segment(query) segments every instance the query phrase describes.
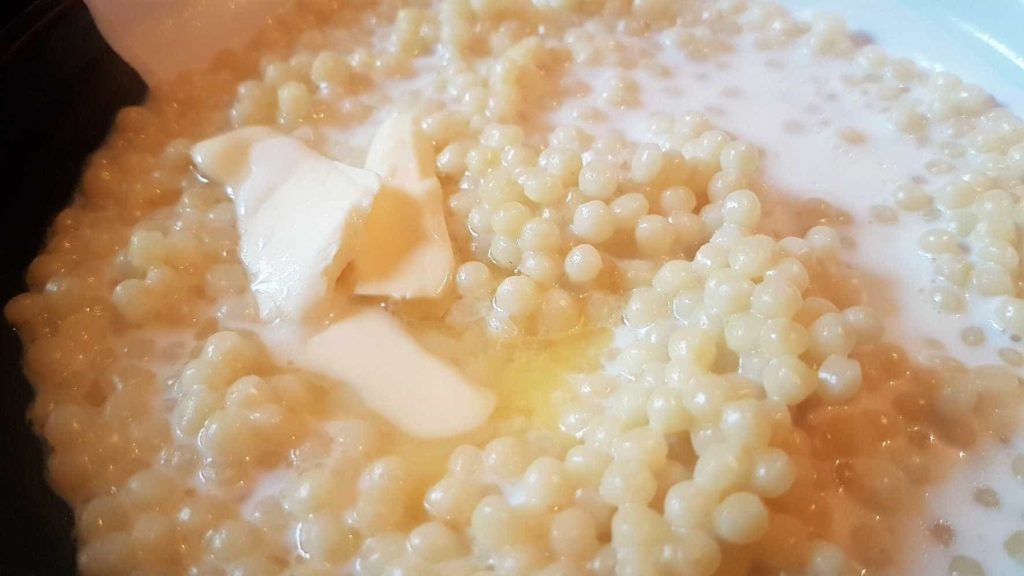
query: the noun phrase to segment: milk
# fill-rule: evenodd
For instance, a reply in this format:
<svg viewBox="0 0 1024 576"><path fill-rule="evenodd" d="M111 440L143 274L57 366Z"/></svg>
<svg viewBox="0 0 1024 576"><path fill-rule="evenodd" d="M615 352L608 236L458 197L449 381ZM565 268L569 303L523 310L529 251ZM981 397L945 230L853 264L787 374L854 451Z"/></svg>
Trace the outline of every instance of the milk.
<svg viewBox="0 0 1024 576"><path fill-rule="evenodd" d="M996 344L1007 340L990 328L987 347L967 347L959 335L968 326L989 327L990 303L968 307L967 313L956 316L940 312L925 296L932 275L930 261L918 252L917 239L931 226L917 215L902 213L896 226L873 221L871 207L891 204L891 193L897 184L914 180L926 185L933 180L924 167L937 154L888 126L877 102L864 97L839 79L857 72L856 64L845 60L823 60L809 56L797 47L767 53L740 39L735 52L708 62L693 62L668 48L655 56L673 73L665 78L641 71L636 78L641 87L642 106L621 109L599 125L585 125L592 132L618 131L632 139L643 141L652 139L646 128L654 114L689 110L704 111L715 125L761 148L762 181L756 186L766 213L768 232L787 233L786 217L801 199L821 197L853 215L853 224L839 229L849 240L843 258L862 274L869 303L886 319L888 339L905 344L908 349L922 349L937 341L951 354L968 363L999 363ZM571 73L577 81L605 82L607 75L598 70L577 69ZM865 137L864 143L852 144L842 139L842 131L854 129ZM564 108L555 114L556 122L577 123ZM599 87L578 103L596 104Z"/></svg>
<svg viewBox="0 0 1024 576"><path fill-rule="evenodd" d="M841 80L857 72L856 64L847 60L824 60L810 56L797 45L767 53L740 38L733 53L707 62L695 62L668 48L656 53L657 61L673 72L665 77L640 71L637 75L643 104L618 111L596 124L576 121L569 112L571 105L599 105L597 100L610 75L604 68L576 68L570 72L574 81L590 83L594 89L552 114L549 124L579 124L596 136L617 132L640 142L655 139L647 127L653 114L703 111L716 126L761 148L762 182L756 187L765 208L765 229L778 234L790 227L786 216L800 199L819 197L852 214L852 223L839 228L845 241L843 259L862 274L867 302L880 312L886 326L886 339L906 347L912 355L943 351L968 364L998 363L997 349L1012 344L990 326L992 302L973 298L964 314L953 315L939 311L926 297L932 278L931 261L918 251L918 237L933 226L918 215L900 211L897 224L885 224L872 219L871 207L892 204L891 192L897 184L913 180L924 185L939 181L925 170L925 164L940 154L890 126L877 98L867 98ZM1002 541L1024 524L1024 485L1011 474L1010 461L1024 443L1020 436L1007 445L989 443L964 454L951 451L944 458L953 461L950 476L928 488L923 514L907 519L902 555L906 574L944 574L954 553L978 559L990 574L1010 574L1021 569L1002 549ZM948 551L928 536L925 528L939 518L950 522L958 535ZM998 509L984 509L971 498L978 486L992 486L1003 501ZM961 330L973 326L985 328L988 344L972 348L961 341ZM622 346L640 337L638 331L622 328L616 331L615 345ZM856 129L866 140L854 145L841 138L841 130ZM868 403L885 399L863 398Z"/></svg>

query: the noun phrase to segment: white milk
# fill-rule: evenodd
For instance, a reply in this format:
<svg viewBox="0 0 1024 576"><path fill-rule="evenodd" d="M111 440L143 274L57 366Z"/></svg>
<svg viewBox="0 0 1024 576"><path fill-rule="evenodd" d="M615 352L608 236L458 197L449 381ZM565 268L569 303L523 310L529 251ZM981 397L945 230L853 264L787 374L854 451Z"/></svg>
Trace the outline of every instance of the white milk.
<svg viewBox="0 0 1024 576"><path fill-rule="evenodd" d="M617 131L640 142L653 140L647 127L656 112L704 111L716 126L760 147L763 184L757 189L762 197L768 229L777 233L786 230L787 211L803 198L821 197L852 214L853 223L840 229L847 242L844 258L863 275L867 300L885 319L887 339L907 347L912 354L942 349L969 364L1001 363L995 352L1010 341L989 326L992 303L972 300L964 315L941 313L925 296L932 277L931 262L917 250L919 235L933 226L917 215L900 211L898 223L887 225L871 219L871 206L891 204L891 191L898 183L914 180L925 185L933 179L924 164L939 155L888 125L888 115L878 108L880 103L843 84L842 78L855 72L855 63L812 58L796 47L768 54L740 41L733 54L704 63L690 61L669 48L658 54L658 60L673 71L668 78L639 73L643 106L623 109L598 124L576 121L565 107L555 112L549 124L575 123L596 134ZM1010 460L1024 442L1020 437L1011 445L982 446L969 454L949 452L944 458L955 461L950 477L928 489L924 515L908 519L904 549L906 574L944 574L953 554L968 555L982 563L989 574L1014 574L1022 569L1002 550L1002 543L1014 530L1024 528L1024 485L1010 473ZM600 68L572 70L575 81L590 84L593 89L576 103L598 105L597 98L611 73ZM940 518L950 522L958 535L949 550L943 548L924 530ZM985 509L973 501L972 494L978 486L992 486L1003 500L999 509ZM988 345L970 348L959 337L967 326L986 327ZM640 332L621 327L615 334L616 347L638 339ZM839 131L853 128L867 139L856 146L843 141ZM862 398L867 403L884 402L882 398Z"/></svg>
<svg viewBox="0 0 1024 576"><path fill-rule="evenodd" d="M662 50L657 59L673 71L666 79L642 72L637 76L644 105L618 111L599 126L583 124L588 131L617 130L633 140L652 140L647 128L654 113L676 113L687 110L704 111L715 125L761 148L763 184L759 188L769 229L777 233L786 229L786 216L800 199L821 197L852 214L854 223L840 230L852 242L843 257L863 275L868 301L886 320L888 338L912 349L924 349L926 341L939 341L949 353L968 363L1000 363L994 345L972 349L961 341L960 332L968 326L989 326L989 304L969 306L968 313L956 316L940 312L925 296L932 276L931 264L917 249L918 237L931 226L915 214L901 213L898 225L875 223L869 213L871 206L891 204L891 192L897 184L915 179L925 185L931 180L924 165L937 155L887 125L887 116L877 108L879 103L861 96L856 87L845 86L840 78L857 70L852 62L814 59L795 48L767 53L741 41L734 53L705 63L688 60L671 49ZM596 97L609 74L601 69L577 69L572 72L577 81L592 83L595 89L581 101L596 104ZM862 133L867 141L856 145L845 142L839 133L850 128ZM577 123L564 108L555 114L557 123ZM989 329L990 344L1005 343L1006 338Z"/></svg>
<svg viewBox="0 0 1024 576"><path fill-rule="evenodd" d="M1016 478L1011 467L1014 456L1024 451L1024 439L1019 436L1007 444L997 443L966 453L960 453L960 462L955 472L942 483L931 487L926 494L926 512L923 516L909 520L911 540L905 544L912 551L910 568L912 574L944 574L952 555L966 555L978 561L990 575L1021 574L1024 568L1009 557L1003 547L1005 540L1015 531L1024 529L1024 479ZM944 521L952 527L954 538L948 550L929 537L927 530L937 521ZM999 505L993 508L986 507L975 500L975 492L983 488L992 489L998 495Z"/></svg>
<svg viewBox="0 0 1024 576"><path fill-rule="evenodd" d="M852 30L868 34L872 40L893 55L908 57L930 69L951 71L967 81L980 84L1003 104L1020 116L1024 111L1024 45L1013 27L1024 15L1024 6L1017 2L962 2L958 0L860 0L853 2L846 0L780 0L780 4L803 16L819 12L844 16Z"/></svg>

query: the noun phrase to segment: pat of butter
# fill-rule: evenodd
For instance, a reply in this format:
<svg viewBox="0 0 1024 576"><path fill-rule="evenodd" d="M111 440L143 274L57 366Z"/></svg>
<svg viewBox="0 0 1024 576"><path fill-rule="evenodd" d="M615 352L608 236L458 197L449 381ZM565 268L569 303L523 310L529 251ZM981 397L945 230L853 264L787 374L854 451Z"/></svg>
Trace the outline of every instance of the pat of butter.
<svg viewBox="0 0 1024 576"><path fill-rule="evenodd" d="M286 140L286 136L270 128L259 126L242 128L217 135L194 145L191 150L191 157L199 173L210 180L220 182L232 188L242 185L250 174L250 163L249 159L253 146L258 143L272 141L277 139Z"/></svg>
<svg viewBox="0 0 1024 576"><path fill-rule="evenodd" d="M212 181L226 185L236 207L240 222L256 212L260 206L306 162L315 162L325 158L299 140L266 127L246 127L221 134L195 144L191 150L192 159L199 174Z"/></svg>
<svg viewBox="0 0 1024 576"><path fill-rule="evenodd" d="M491 392L470 383L457 370L423 349L389 313L379 309L364 309L332 326L310 339L295 362L304 368L341 381L353 387L369 407L408 434L426 438L450 437L469 432L485 422L495 407L495 397Z"/></svg>
<svg viewBox="0 0 1024 576"><path fill-rule="evenodd" d="M443 192L435 174L433 146L410 114L400 114L384 122L370 145L365 167L381 176L383 185L365 227L354 264L356 294L397 298L436 298L443 294L452 276L454 257L445 219Z"/></svg>
<svg viewBox="0 0 1024 576"><path fill-rule="evenodd" d="M191 152L200 174L227 185L234 200L238 219L240 257L247 270L262 318L266 320L286 319L301 320L308 312L326 299L344 268L353 260L363 227L380 187L380 178L373 172L344 164L325 157L295 139L266 128L247 128L228 133L197 144Z"/></svg>

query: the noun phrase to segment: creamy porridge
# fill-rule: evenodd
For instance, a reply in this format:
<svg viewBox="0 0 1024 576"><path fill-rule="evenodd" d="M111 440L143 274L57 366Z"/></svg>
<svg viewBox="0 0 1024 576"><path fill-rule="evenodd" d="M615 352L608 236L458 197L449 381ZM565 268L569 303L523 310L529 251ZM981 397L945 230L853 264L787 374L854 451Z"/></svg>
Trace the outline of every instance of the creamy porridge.
<svg viewBox="0 0 1024 576"><path fill-rule="evenodd" d="M1019 252L1024 248L1024 125L980 88L858 41L836 17L801 21L776 5L747 1L442 0L432 3L303 1L277 16L242 50L221 55L211 67L155 86L145 106L124 109L28 273L29 290L4 308L26 345L25 371L38 392L29 417L50 447L50 482L75 510L80 569L85 574L691 575L1010 574L1024 571L1024 438L1019 434L1024 358L1024 291Z"/></svg>

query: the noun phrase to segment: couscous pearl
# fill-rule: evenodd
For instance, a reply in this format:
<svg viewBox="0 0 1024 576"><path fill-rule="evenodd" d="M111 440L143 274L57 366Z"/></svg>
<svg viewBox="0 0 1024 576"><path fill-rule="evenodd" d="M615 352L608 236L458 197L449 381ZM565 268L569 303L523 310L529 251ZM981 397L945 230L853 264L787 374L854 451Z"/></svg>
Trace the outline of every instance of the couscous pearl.
<svg viewBox="0 0 1024 576"><path fill-rule="evenodd" d="M709 277L704 292L704 302L712 311L722 316L726 316L747 310L751 303L750 299L754 289L753 283L730 270L716 270Z"/></svg>
<svg viewBox="0 0 1024 576"><path fill-rule="evenodd" d="M838 313L826 313L815 320L809 329L810 339L808 350L815 358L824 358L830 355L846 355L850 353L856 344L856 336L847 324L843 315Z"/></svg>
<svg viewBox="0 0 1024 576"><path fill-rule="evenodd" d="M599 251L590 244L580 244L571 249L566 256L564 266L566 275L569 280L574 283L581 284L592 281L600 273L602 266L602 257Z"/></svg>
<svg viewBox="0 0 1024 576"><path fill-rule="evenodd" d="M580 190L586 197L601 200L607 200L613 196L618 186L618 175L616 167L609 162L599 158L593 158L585 164L580 171L578 185Z"/></svg>
<svg viewBox="0 0 1024 576"><path fill-rule="evenodd" d="M310 114L314 99L306 85L296 82L288 82L278 89L279 122L286 125L294 125L301 122Z"/></svg>
<svg viewBox="0 0 1024 576"><path fill-rule="evenodd" d="M692 288L696 287L699 280L698 275L694 272L692 263L684 260L672 260L662 265L652 279L652 286L667 296L676 294L685 288Z"/></svg>
<svg viewBox="0 0 1024 576"><path fill-rule="evenodd" d="M572 222L572 231L582 240L592 243L600 243L610 238L614 231L615 223L614 216L610 208L603 202L599 200L593 200L579 206L575 211Z"/></svg>
<svg viewBox="0 0 1024 576"><path fill-rule="evenodd" d="M519 126L507 124L492 124L485 127L481 133L480 139L483 144L496 148L502 148L513 145L517 145L523 141L524 137L523 131Z"/></svg>
<svg viewBox="0 0 1024 576"><path fill-rule="evenodd" d="M761 217L761 205L757 195L748 190L738 190L727 195L722 203L722 217L725 222L735 224L750 229L756 227Z"/></svg>
<svg viewBox="0 0 1024 576"><path fill-rule="evenodd" d="M724 325L725 344L733 351L739 353L753 352L759 350L761 339L761 333L764 327L765 319L756 313L743 313L730 316Z"/></svg>
<svg viewBox="0 0 1024 576"><path fill-rule="evenodd" d="M556 283L562 273L563 266L553 255L543 252L525 252L522 256L519 265L519 272L529 277L540 284L549 285Z"/></svg>
<svg viewBox="0 0 1024 576"><path fill-rule="evenodd" d="M515 512L502 497L495 495L486 497L478 503L473 513L469 530L472 538L487 550L496 551L508 544L517 534L520 524Z"/></svg>
<svg viewBox="0 0 1024 576"><path fill-rule="evenodd" d="M501 311L517 317L527 316L539 307L541 294L537 284L532 280L523 276L510 276L499 284L494 296L494 307Z"/></svg>
<svg viewBox="0 0 1024 576"><path fill-rule="evenodd" d="M1004 298L997 302L995 311L994 322L998 328L1011 335L1014 335L1019 337L1024 336L1024 300L1016 298Z"/></svg>
<svg viewBox="0 0 1024 576"><path fill-rule="evenodd" d="M756 286L752 295L752 310L757 313L767 318L791 318L800 308L803 302L802 296L799 290L786 280L769 278Z"/></svg>
<svg viewBox="0 0 1024 576"><path fill-rule="evenodd" d="M638 220L648 214L650 208L647 198L642 194L634 192L632 193L624 194L616 198L611 202L610 206L618 229L630 229L637 225Z"/></svg>
<svg viewBox="0 0 1024 576"><path fill-rule="evenodd" d="M809 558L807 562L809 574L816 576L839 576L845 572L847 568L847 560L842 550L837 546L831 543L819 540L811 542L809 554Z"/></svg>
<svg viewBox="0 0 1024 576"><path fill-rule="evenodd" d="M656 492L657 484L656 480L649 470L645 468L639 468L629 461L617 461L609 465L601 479L599 488L602 498L614 505L621 506L628 504L645 504L653 498Z"/></svg>
<svg viewBox="0 0 1024 576"><path fill-rule="evenodd" d="M668 447L662 434L657 432L653 429L641 427L628 431L617 439L613 446L613 453L615 460L620 462L633 461L652 470L656 470L665 465L667 459Z"/></svg>
<svg viewBox="0 0 1024 576"><path fill-rule="evenodd" d="M335 52L326 51L319 53L311 65L310 78L323 91L341 89L351 80L352 70L343 55Z"/></svg>
<svg viewBox="0 0 1024 576"><path fill-rule="evenodd" d="M635 228L635 235L638 252L644 257L660 257L667 253L671 248L675 240L675 229L669 220L659 215L646 215L639 218Z"/></svg>
<svg viewBox="0 0 1024 576"><path fill-rule="evenodd" d="M681 573L692 574L696 576L710 576L718 570L722 563L722 552L719 544L711 534L704 530L689 529L676 536L675 541L671 542L663 547L661 557L663 565L673 573Z"/></svg>
<svg viewBox="0 0 1024 576"><path fill-rule="evenodd" d="M764 351L773 356L799 356L807 350L810 343L810 336L807 330L798 322L785 318L776 318L766 321L762 326L760 336L760 346Z"/></svg>
<svg viewBox="0 0 1024 576"><path fill-rule="evenodd" d="M990 263L980 263L969 273L970 279L970 287L979 294L986 296L1008 296L1013 294L1015 290L1013 276L1006 268Z"/></svg>
<svg viewBox="0 0 1024 576"><path fill-rule="evenodd" d="M559 229L555 224L542 218L535 217L525 222L521 229L519 239L519 245L524 250L547 252L555 252L559 247L561 243L561 238Z"/></svg>
<svg viewBox="0 0 1024 576"><path fill-rule="evenodd" d="M748 176L742 173L726 171L723 170L715 174L708 183L707 192L709 199L717 202L722 200L728 195L733 192L747 188L750 184Z"/></svg>
<svg viewBox="0 0 1024 576"><path fill-rule="evenodd" d="M761 499L755 495L747 492L737 492L726 497L715 510L713 523L716 534L727 541L738 544L743 544L755 541L765 534L769 528L770 514L767 508Z"/></svg>
<svg viewBox="0 0 1024 576"><path fill-rule="evenodd" d="M679 530L710 527L714 510L718 503L715 492L708 488L702 487L690 479L677 484L670 488L665 497L664 510L665 517L674 529Z"/></svg>
<svg viewBox="0 0 1024 576"><path fill-rule="evenodd" d="M798 404L814 392L817 379L810 367L798 358L794 356L779 356L772 360L765 369L763 382L765 390L769 397L791 405Z"/></svg>
<svg viewBox="0 0 1024 576"><path fill-rule="evenodd" d="M818 372L819 383L818 394L828 402L841 403L846 401L853 397L860 388L862 380L862 372L860 364L857 360L842 356L830 354L820 366Z"/></svg>
<svg viewBox="0 0 1024 576"><path fill-rule="evenodd" d="M470 261L461 265L457 271L456 276L456 283L459 291L463 296L479 298L489 296L493 287L493 279L489 268L484 263L477 261Z"/></svg>
<svg viewBox="0 0 1024 576"><path fill-rule="evenodd" d="M564 199L565 195L565 190L562 183L557 175L542 169L533 169L525 172L521 179L524 193L530 200L539 204L554 204Z"/></svg>
<svg viewBox="0 0 1024 576"><path fill-rule="evenodd" d="M640 328L648 326L666 314L668 301L660 292L652 288L641 288L633 291L623 313L624 318L627 324L635 328Z"/></svg>
<svg viewBox="0 0 1024 576"><path fill-rule="evenodd" d="M735 141L726 145L722 150L720 157L720 163L723 169L732 172L744 174L752 174L757 170L758 160L758 154L756 148L747 142Z"/></svg>
<svg viewBox="0 0 1024 576"><path fill-rule="evenodd" d="M775 240L761 234L742 238L735 242L730 250L728 258L730 267L749 279L763 276L773 263L777 255Z"/></svg>
<svg viewBox="0 0 1024 576"><path fill-rule="evenodd" d="M519 235L525 225L531 219L531 213L529 209L521 203L515 202L510 202L502 205L491 215L491 229L495 232L502 235L515 237Z"/></svg>
<svg viewBox="0 0 1024 576"><path fill-rule="evenodd" d="M658 205L660 212L664 215L670 215L676 212L685 213L689 213L693 212L697 204L696 195L690 188L682 186L668 188L662 191L658 199Z"/></svg>
<svg viewBox="0 0 1024 576"><path fill-rule="evenodd" d="M843 315L847 323L855 333L858 344L872 344L878 341L882 336L884 331L884 327L878 315L871 309L861 306L854 306L844 310Z"/></svg>
<svg viewBox="0 0 1024 576"><path fill-rule="evenodd" d="M706 236L701 217L693 213L678 211L674 211L669 216L669 220L676 228L677 245L688 251L694 249Z"/></svg>
<svg viewBox="0 0 1024 576"><path fill-rule="evenodd" d="M496 266L508 270L514 269L519 263L522 257L522 251L519 247L517 241L510 237L498 235L494 237L491 241L487 255Z"/></svg>
<svg viewBox="0 0 1024 576"><path fill-rule="evenodd" d="M743 445L757 445L765 442L770 438L771 426L770 416L764 409L761 402L753 399L743 399L730 402L723 406L719 426L726 439L736 444Z"/></svg>
<svg viewBox="0 0 1024 576"><path fill-rule="evenodd" d="M438 562L458 557L464 552L464 545L460 536L450 528L438 522L429 522L416 527L408 536L408 548L415 554L424 560L432 562Z"/></svg>
<svg viewBox="0 0 1024 576"><path fill-rule="evenodd" d="M568 508L557 513L551 520L550 535L550 546L555 553L564 558L583 559L591 558L599 546L595 524L591 516L579 508Z"/></svg>
<svg viewBox="0 0 1024 576"><path fill-rule="evenodd" d="M569 148L554 146L546 149L539 156L539 164L553 175L559 178L564 186L576 186L582 165L582 161L579 153Z"/></svg>
<svg viewBox="0 0 1024 576"><path fill-rule="evenodd" d="M693 481L701 486L724 493L729 493L744 484L750 473L750 457L743 447L715 444L702 450L693 471Z"/></svg>
<svg viewBox="0 0 1024 576"><path fill-rule="evenodd" d="M546 508L554 508L562 506L572 498L573 490L563 466L561 462L553 458L543 457L532 462L524 474L522 486L525 493L527 504L535 507Z"/></svg>
<svg viewBox="0 0 1024 576"><path fill-rule="evenodd" d="M669 356L674 360L695 368L709 368L714 360L717 348L715 337L699 327L693 326L691 327L682 327L673 332L668 345Z"/></svg>
<svg viewBox="0 0 1024 576"><path fill-rule="evenodd" d="M797 259L792 257L784 257L769 270L765 272L765 279L777 278L786 280L802 292L808 288L810 284L810 277L806 267Z"/></svg>
<svg viewBox="0 0 1024 576"><path fill-rule="evenodd" d="M692 417L681 395L678 391L666 388L653 391L648 398L647 407L647 418L651 426L667 434L677 433L686 430L690 426Z"/></svg>
<svg viewBox="0 0 1024 576"><path fill-rule="evenodd" d="M660 174L663 163L663 157L662 150L657 145L651 144L646 144L638 146L632 158L630 169L630 180L639 184L647 184L653 181Z"/></svg>
<svg viewBox="0 0 1024 576"><path fill-rule="evenodd" d="M760 450L754 455L751 470L750 489L755 493L765 498L776 498L788 491L795 481L796 471L791 458L785 451L774 447L768 447Z"/></svg>

